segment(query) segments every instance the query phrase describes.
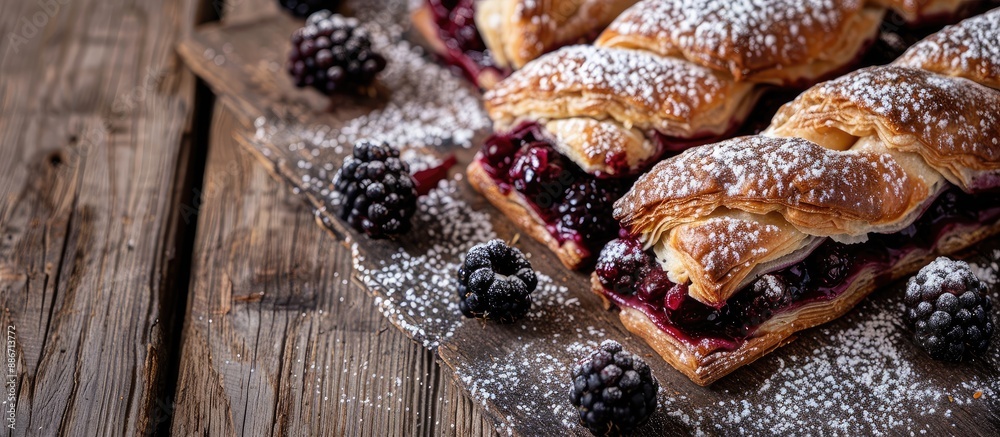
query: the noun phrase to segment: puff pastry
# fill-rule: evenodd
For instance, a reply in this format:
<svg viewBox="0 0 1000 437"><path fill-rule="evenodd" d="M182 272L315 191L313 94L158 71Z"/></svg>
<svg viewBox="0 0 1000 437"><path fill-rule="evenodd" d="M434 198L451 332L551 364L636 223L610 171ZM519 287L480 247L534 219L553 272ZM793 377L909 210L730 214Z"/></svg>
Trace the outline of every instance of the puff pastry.
<svg viewBox="0 0 1000 437"><path fill-rule="evenodd" d="M511 71L547 52L566 45L591 40L619 14L638 0L459 0L448 2L437 0L423 0L411 14L412 22L436 52L461 70L483 88L489 89Z"/></svg>
<svg viewBox="0 0 1000 437"><path fill-rule="evenodd" d="M996 35L1000 34L1000 23L995 12L968 20L920 43L894 65L867 68L813 87L782 108L762 136L743 137L697 148L661 162L616 203L614 213L633 240L611 243L602 255L592 281L595 292L623 308L622 318L627 327L646 339L665 359L701 385L710 383L790 340L795 332L839 317L878 285L913 272L935 256L954 252L1000 231L1000 119L1000 91L989 87L994 79L980 67L997 65ZM666 299L647 289L621 289L618 277L636 262L621 262L621 251L629 244L642 245L650 262L645 280L674 286ZM946 43L964 52L962 62L946 63L927 54L926 45L941 45ZM972 71L954 67L972 65Z"/></svg>
<svg viewBox="0 0 1000 437"><path fill-rule="evenodd" d="M1000 9L995 9L979 16L965 20L959 25L950 26L917 43L905 52L894 64L921 69L955 77L963 77L996 89L1000 89L1000 43L996 31L1000 26ZM976 44L975 41L992 41L992 44Z"/></svg>
<svg viewBox="0 0 1000 437"><path fill-rule="evenodd" d="M598 178L628 178L645 170L662 156L732 135L750 113L762 92L773 85L801 87L852 65L875 36L886 9L857 1L850 2L774 0L681 0L675 1L643 0L620 14L591 46L567 46L530 62L484 94L485 105L498 136L509 137L511 131L530 122L538 126L540 136L575 166ZM556 251L564 263L573 269L583 265L575 253ZM487 192L497 190L485 178L479 191ZM543 228L553 225L544 221L533 223ZM520 203L532 206L532 200L525 198Z"/></svg>

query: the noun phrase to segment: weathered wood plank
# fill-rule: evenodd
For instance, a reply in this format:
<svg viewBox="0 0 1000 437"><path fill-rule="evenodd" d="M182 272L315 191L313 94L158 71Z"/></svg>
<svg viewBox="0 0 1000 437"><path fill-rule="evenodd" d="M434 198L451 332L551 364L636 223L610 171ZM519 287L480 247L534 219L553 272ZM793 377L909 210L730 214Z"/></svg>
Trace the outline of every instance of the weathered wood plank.
<svg viewBox="0 0 1000 437"><path fill-rule="evenodd" d="M0 17L2 64L0 68L0 240L0 302L3 327L16 326L16 387L16 425L7 433L41 435L148 434L164 423L170 409L166 384L172 329L170 316L176 301L174 278L178 270L175 250L184 233L177 204L187 178L195 80L178 60L173 47L181 35L189 32L198 15L200 2L44 1L40 2L3 2Z"/></svg>
<svg viewBox="0 0 1000 437"><path fill-rule="evenodd" d="M330 214L335 209L329 195L329 175L323 167L335 168L348 150L310 143L316 131L342 126L373 104L340 101L332 111L320 95L292 88L280 69L270 68L283 56L285 41L277 36L290 33L295 24L278 16L239 26L203 28L180 48L186 60L247 123L263 116L263 134L242 136L243 144L281 180L293 186L312 205L326 227L355 241L356 265L362 269L359 279L367 284L393 323L431 346L439 344L438 353L462 385L507 432L528 435L587 434L576 424L566 398L568 366L602 338L613 338L647 357L662 385L661 408L640 435L701 432L727 434L752 433L760 431L866 434L873 433L914 433L979 434L996 429L1000 422L995 383L1000 375L1000 352L955 368L928 360L905 339L908 334L898 321L899 286L887 287L846 317L821 328L803 332L799 340L707 388L699 387L655 357L650 348L624 331L614 312L602 311L599 299L590 293L587 275L568 272L541 245L521 239L518 245L532 256L532 264L546 277L547 289L536 293L534 310L524 322L505 326L462 319L455 310L451 269L461 256L440 237L447 227L461 225L463 221L430 211L418 220L415 233L390 242L365 240ZM454 198L479 218L470 222L490 231L460 236L480 238L492 232L504 239L516 239L515 229L459 180ZM972 259L990 265L1000 241L994 240L981 246L984 254ZM205 53L217 53L228 43L230 51L221 64ZM472 158L468 150L455 150L461 166Z"/></svg>
<svg viewBox="0 0 1000 437"><path fill-rule="evenodd" d="M316 225L311 211L287 187L273 180L259 164L234 141L233 130L243 129L227 110L219 109L214 117L205 181L198 206L198 233L194 252L191 291L185 325L172 434L177 435L372 435L449 434L457 418L463 419L456 431L491 429L473 410L472 404L458 396L449 379L442 377L432 354L395 329L377 311L372 299L351 282L351 251Z"/></svg>

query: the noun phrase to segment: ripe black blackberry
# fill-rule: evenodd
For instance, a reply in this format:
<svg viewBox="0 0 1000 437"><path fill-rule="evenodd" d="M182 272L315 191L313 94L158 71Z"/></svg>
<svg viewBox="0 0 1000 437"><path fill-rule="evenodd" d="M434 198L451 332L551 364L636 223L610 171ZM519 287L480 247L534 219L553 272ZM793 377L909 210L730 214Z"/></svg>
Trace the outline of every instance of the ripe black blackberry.
<svg viewBox="0 0 1000 437"><path fill-rule="evenodd" d="M597 179L591 178L571 184L565 191L565 197L556 209L559 215L558 228L564 232L578 234L583 241L589 241L605 239L614 235L618 229L618 223L609 218L613 217L613 206L615 202L624 192L619 184L612 181L604 181L600 184Z"/></svg>
<svg viewBox="0 0 1000 437"><path fill-rule="evenodd" d="M620 344L611 340L605 340L598 349L572 369L573 386L570 392L571 403L577 408L581 423L593 433L599 436L628 434L647 421L657 407L658 382L652 375L648 366L641 358L622 349Z"/></svg>
<svg viewBox="0 0 1000 437"><path fill-rule="evenodd" d="M338 10L341 0L278 0L278 4L295 16L304 18L316 12L323 10Z"/></svg>
<svg viewBox="0 0 1000 437"><path fill-rule="evenodd" d="M348 157L334 179L334 188L344 196L341 204L340 217L348 222L354 228L365 233L372 238L380 238L406 232L410 229L412 217L416 209L417 195L414 181L409 171L409 166L399 159L399 151L386 144L375 144L365 140L354 145L353 156Z"/></svg>
<svg viewBox="0 0 1000 437"><path fill-rule="evenodd" d="M344 17L326 10L322 10L309 16L304 27L294 32L292 36L292 48L286 68L298 87L311 86L328 95L336 93L358 92L370 88L376 77L386 66L385 58L373 51L367 32L360 27L357 19Z"/></svg>
<svg viewBox="0 0 1000 437"><path fill-rule="evenodd" d="M621 294L630 295L636 292L640 283L649 273L652 268L653 258L644 251L641 241L633 239L615 239L608 243L599 255L596 265L595 270L602 285L608 289Z"/></svg>
<svg viewBox="0 0 1000 437"><path fill-rule="evenodd" d="M935 359L949 361L961 361L966 353L981 354L988 348L994 329L991 300L984 285L971 270L967 263L941 257L924 268L908 281L904 302L906 306L906 318L911 328L915 329L915 342Z"/></svg>
<svg viewBox="0 0 1000 437"><path fill-rule="evenodd" d="M467 317L476 317L496 320L502 323L510 323L522 317L530 310L531 302L530 293L534 291L537 285L536 275L520 250L508 246L502 240L496 239L475 246L469 250L465 261L458 271L458 291L460 311Z"/></svg>

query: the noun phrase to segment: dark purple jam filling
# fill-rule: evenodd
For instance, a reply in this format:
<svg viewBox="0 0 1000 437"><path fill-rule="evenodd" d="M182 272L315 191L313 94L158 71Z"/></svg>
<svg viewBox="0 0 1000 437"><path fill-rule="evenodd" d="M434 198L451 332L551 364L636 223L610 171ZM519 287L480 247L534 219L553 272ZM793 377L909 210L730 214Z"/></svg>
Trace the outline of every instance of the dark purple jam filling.
<svg viewBox="0 0 1000 437"><path fill-rule="evenodd" d="M496 65L491 57L475 23L475 0L427 0L439 31L439 37L446 48L448 52L441 55L445 62L457 69L464 76L476 83L481 72L488 70L494 70L501 78L509 74L509 70Z"/></svg>
<svg viewBox="0 0 1000 437"><path fill-rule="evenodd" d="M526 122L507 134L496 134L487 139L477 159L505 195L513 191L517 191L545 222L548 230L559 242L574 241L594 254L618 233L620 228L612 216L613 203L624 194L634 180L630 178L620 179L599 178L585 172L570 160L561 155L541 134L539 125Z"/></svg>
<svg viewBox="0 0 1000 437"><path fill-rule="evenodd" d="M688 296L686 284L673 284L649 251L643 250L639 242L630 238L614 240L605 247L597 261L596 272L604 288L603 295L617 304L642 311L660 328L687 344L713 350L734 350L753 334L757 328L775 314L794 309L808 303L832 300L844 292L855 276L867 268L883 272L877 281L883 283L890 281L888 269L905 256L915 250L929 251L934 249L942 235L957 227L970 227L996 223L1000 218L1000 193L994 192L971 195L953 188L941 194L927 211L912 225L899 232L891 234L870 234L868 242L850 245L827 240L804 260L783 269L763 275L731 298L720 309L708 306Z"/></svg>

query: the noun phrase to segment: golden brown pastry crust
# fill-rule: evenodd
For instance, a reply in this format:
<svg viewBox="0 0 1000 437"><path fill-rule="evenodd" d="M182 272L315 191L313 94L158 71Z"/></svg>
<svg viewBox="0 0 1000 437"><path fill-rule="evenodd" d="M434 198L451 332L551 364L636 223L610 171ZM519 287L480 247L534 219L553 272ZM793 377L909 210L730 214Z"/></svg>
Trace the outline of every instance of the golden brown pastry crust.
<svg viewBox="0 0 1000 437"><path fill-rule="evenodd" d="M819 236L859 236L875 231L890 231L898 229L900 224L914 215L932 192L920 179L913 178L891 155L867 150L831 151L804 139L752 136L737 138L693 149L661 162L637 181L631 190L615 204L615 218L634 235L643 234L650 241L658 241L664 232L678 225L706 216L721 207L759 214L777 212L803 232Z"/></svg>
<svg viewBox="0 0 1000 437"><path fill-rule="evenodd" d="M719 287L738 274L766 273L782 263L764 266L765 260L783 256L788 249L773 242L796 238L797 233L849 241L852 236L864 238L870 232L893 232L911 224L946 186L945 178L968 191L1000 187L1000 91L963 79L900 66L868 68L814 87L781 109L764 136L740 138L689 151L660 163L617 203L615 215L629 231L653 247L666 273L681 282L688 275L690 296L710 304L724 303L732 284ZM687 345L655 327L644 315L626 308L622 313L623 322L657 349L666 359L697 382L706 384L788 342L794 332L839 317L874 288L876 272L867 270L849 283L847 292L830 302L808 304L765 322L751 339L734 351L719 352L706 343ZM981 226L967 225L951 230L937 246L937 252L947 254L1000 231L1000 222ZM931 259L935 251L915 251L888 270L894 278L913 271ZM778 212L795 230L766 222L764 213L773 217ZM797 250L792 259L801 259L813 249L808 243ZM719 216L728 219L715 225L709 221ZM751 214L732 214L734 208Z"/></svg>
<svg viewBox="0 0 1000 437"><path fill-rule="evenodd" d="M482 0L476 4L476 25L498 65L519 68L543 54L562 46L582 42L588 35L592 35L605 27L637 0Z"/></svg>
<svg viewBox="0 0 1000 437"><path fill-rule="evenodd" d="M657 142L648 140L642 132L635 128L626 128L614 120L598 120L586 117L574 117L570 118L550 120L544 124L543 130L550 138L558 152L568 157L587 173L604 176L621 176L635 173L645 168L644 164L657 157L662 153L661 147Z"/></svg>
<svg viewBox="0 0 1000 437"><path fill-rule="evenodd" d="M1000 7L984 14L965 20L960 23L946 28L928 37L912 46L892 64L902 66L916 68L954 77L963 77L995 89L1000 89L1000 24Z"/></svg>
<svg viewBox="0 0 1000 437"><path fill-rule="evenodd" d="M602 49L591 46L573 46L560 49L530 63L503 81L484 95L486 108L498 131L508 130L522 120L544 120L574 117L588 117L596 119L614 119L624 126L658 131L666 135L687 138L700 134L721 134L728 128L733 114L753 88L751 84L737 83L712 70L675 58L667 58L635 50Z"/></svg>
<svg viewBox="0 0 1000 437"><path fill-rule="evenodd" d="M712 215L704 219L680 225L670 230L666 238L653 247L670 280L676 283L689 283L688 294L693 298L709 306L720 307L752 278L751 274L759 266L773 263L810 245L814 238L798 231L778 214L757 215L739 211L726 210Z"/></svg>
<svg viewBox="0 0 1000 437"><path fill-rule="evenodd" d="M703 347L692 348L658 327L642 313L630 308L621 308L620 318L627 329L642 338L669 363L699 385L707 386L737 369L758 359L794 339L795 333L836 319L844 315L866 296L876 289L875 275L883 272L864 270L842 294L832 301L810 303L791 311L779 314L760 326L753 336L733 351L710 351ZM949 255L966 248L990 236L1000 234L1000 222L976 229L955 228L945 235L936 251L916 251L901 260L888 272L892 279L897 279L915 272L938 256ZM603 287L595 273L591 279L593 291L602 296Z"/></svg>
<svg viewBox="0 0 1000 437"><path fill-rule="evenodd" d="M833 127L856 137L878 135L888 147L921 155L929 165L942 173L950 182L970 191L994 185L1000 172L1000 92L968 80L939 75L921 70L894 66L883 66L863 69L809 89L777 113L768 132L800 136L802 132Z"/></svg>
<svg viewBox="0 0 1000 437"><path fill-rule="evenodd" d="M597 40L596 45L651 51L663 56L681 57L705 67L729 73L738 80L783 84L795 83L805 79L815 79L842 67L856 58L867 42L875 38L885 9L864 6L862 1L809 0L805 1L773 0L680 0L674 1L646 0L622 13Z"/></svg>
<svg viewBox="0 0 1000 437"><path fill-rule="evenodd" d="M560 243L549 233L542 219L538 217L532 208L525 203L518 193L512 190L509 194L504 194L478 161L473 161L467 169L467 176L470 184L505 215L511 219L517 227L533 238L544 244L557 255L561 262L569 269L578 269L587 258L588 253L584 248L572 241Z"/></svg>

